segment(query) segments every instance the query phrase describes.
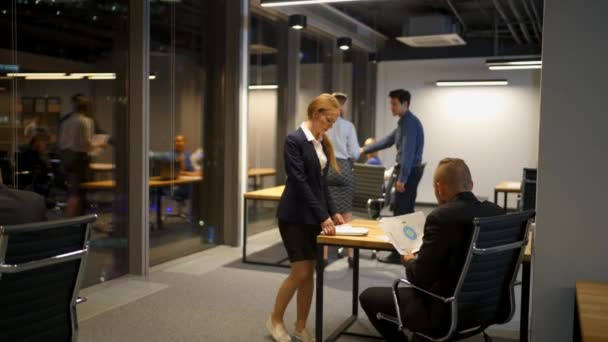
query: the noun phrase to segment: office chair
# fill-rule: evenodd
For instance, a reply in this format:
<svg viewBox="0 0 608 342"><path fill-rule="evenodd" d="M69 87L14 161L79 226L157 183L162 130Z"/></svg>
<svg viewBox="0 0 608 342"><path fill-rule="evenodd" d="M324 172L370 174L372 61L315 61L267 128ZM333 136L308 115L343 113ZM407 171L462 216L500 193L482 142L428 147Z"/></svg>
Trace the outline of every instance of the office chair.
<svg viewBox="0 0 608 342"><path fill-rule="evenodd" d="M85 267L89 246L90 225L97 219L95 214L75 218L10 226L0 226L0 309L0 341L23 342L54 341L77 341L78 327L76 304L85 300L77 297Z"/></svg>
<svg viewBox="0 0 608 342"><path fill-rule="evenodd" d="M537 169L525 168L523 170L522 185L521 200L520 205L520 209L524 211L527 210L535 210L536 200L536 189L537 173Z"/></svg>
<svg viewBox="0 0 608 342"><path fill-rule="evenodd" d="M353 166L354 182L354 188L353 211L358 212L366 212L369 219L377 219L385 203L383 189L385 168L382 166L370 165L359 163L355 163Z"/></svg>
<svg viewBox="0 0 608 342"><path fill-rule="evenodd" d="M433 333L413 331L414 335L418 335L431 341L456 341L479 334L483 334L485 341L492 341L485 331L490 325L507 323L512 317L515 311L514 288L517 276L527 244L530 224L535 215L535 211L526 211L517 213L493 217L474 219L474 228L470 244L459 280L452 296L446 298L429 290L420 288L405 279L397 279L393 285L393 295L397 317L378 313L378 318L394 323L401 332L408 326L401 316L398 288L400 284L419 291L422 296L431 296L450 306L450 324L447 333L437 332Z"/></svg>

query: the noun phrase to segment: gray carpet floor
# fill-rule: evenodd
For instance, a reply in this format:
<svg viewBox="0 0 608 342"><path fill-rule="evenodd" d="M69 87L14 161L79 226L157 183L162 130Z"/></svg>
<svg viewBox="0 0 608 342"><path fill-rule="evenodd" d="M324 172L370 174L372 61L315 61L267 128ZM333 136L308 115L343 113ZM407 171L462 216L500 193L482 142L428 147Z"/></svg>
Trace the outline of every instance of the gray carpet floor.
<svg viewBox="0 0 608 342"><path fill-rule="evenodd" d="M147 341L152 342L185 341L271 341L263 325L271 309L277 288L286 275L286 270L271 267L244 265L238 259L239 249L218 247L184 260L155 268L145 282L167 285L152 294L99 314L87 314L88 318L80 323L79 341L115 341ZM350 311L351 273L343 259L330 265L326 273L324 330L326 334L337 327ZM403 271L400 267L381 264L363 255L361 265L361 287L387 285ZM351 330L365 333L374 334L373 328L363 315ZM104 297L95 295L95 288L86 290L90 301L103 301ZM286 324L295 320L295 302L288 309ZM514 335L514 331L498 331L497 336ZM339 341L363 341L364 339L345 337ZM309 325L312 331L314 318L314 304ZM514 341L514 339L494 338L496 342ZM234 257L226 264L222 259ZM468 341L483 341L479 337ZM110 281L102 286L112 286Z"/></svg>

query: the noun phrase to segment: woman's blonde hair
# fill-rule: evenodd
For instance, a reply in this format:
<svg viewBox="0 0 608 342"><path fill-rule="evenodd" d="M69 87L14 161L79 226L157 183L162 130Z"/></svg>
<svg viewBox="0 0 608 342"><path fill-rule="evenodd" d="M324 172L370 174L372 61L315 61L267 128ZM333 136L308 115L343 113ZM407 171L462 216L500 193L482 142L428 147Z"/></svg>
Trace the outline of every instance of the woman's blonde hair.
<svg viewBox="0 0 608 342"><path fill-rule="evenodd" d="M328 111L334 110L340 113L340 105L336 98L330 94L323 93L311 101L308 107L307 111L308 119L313 120L316 113L323 115L327 115ZM335 171L340 172L339 166L337 163L333 146L330 140L326 134L323 134L322 138L322 142L324 149L328 155L328 159L330 163L330 165Z"/></svg>

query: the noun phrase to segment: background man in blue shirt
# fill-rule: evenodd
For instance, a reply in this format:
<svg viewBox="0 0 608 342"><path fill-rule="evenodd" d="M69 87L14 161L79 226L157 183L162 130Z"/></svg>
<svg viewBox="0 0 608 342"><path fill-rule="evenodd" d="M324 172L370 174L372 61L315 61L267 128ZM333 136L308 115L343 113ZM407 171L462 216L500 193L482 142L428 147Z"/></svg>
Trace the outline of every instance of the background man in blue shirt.
<svg viewBox="0 0 608 342"><path fill-rule="evenodd" d="M423 127L419 119L409 110L411 98L411 94L403 88L389 92L392 115L399 117L398 127L387 136L373 144L363 147L360 153L370 153L390 147L394 145L397 149L396 162L391 182L395 180L395 196L393 206L395 215L401 215L414 212L414 208L417 194L417 188L423 173L422 156L424 144L424 134ZM382 261L399 263L399 254L394 252Z"/></svg>

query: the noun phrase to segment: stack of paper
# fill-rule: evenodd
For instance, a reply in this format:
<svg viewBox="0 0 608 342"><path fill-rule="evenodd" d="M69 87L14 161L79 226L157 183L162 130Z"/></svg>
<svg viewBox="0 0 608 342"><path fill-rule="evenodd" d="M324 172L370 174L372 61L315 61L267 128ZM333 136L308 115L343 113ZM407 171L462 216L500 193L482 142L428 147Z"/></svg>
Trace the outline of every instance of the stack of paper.
<svg viewBox="0 0 608 342"><path fill-rule="evenodd" d="M336 235L344 235L359 236L363 236L367 235L369 231L367 228L361 227L354 227L350 225L346 224L342 224L344 225L337 225L336 228Z"/></svg>
<svg viewBox="0 0 608 342"><path fill-rule="evenodd" d="M408 253L413 253L417 252L422 244L422 240L424 232L425 217L422 212L416 212L416 213L405 215L385 218L381 221L380 226L384 231L389 239L389 241L401 255Z"/></svg>

